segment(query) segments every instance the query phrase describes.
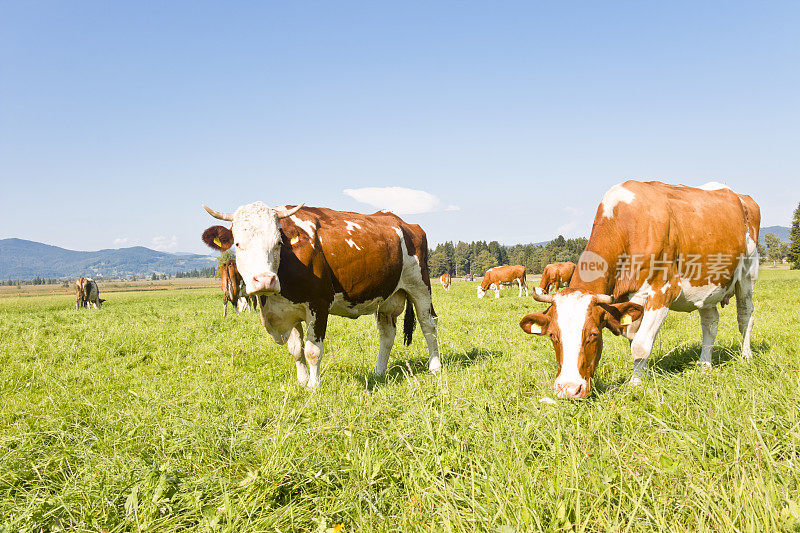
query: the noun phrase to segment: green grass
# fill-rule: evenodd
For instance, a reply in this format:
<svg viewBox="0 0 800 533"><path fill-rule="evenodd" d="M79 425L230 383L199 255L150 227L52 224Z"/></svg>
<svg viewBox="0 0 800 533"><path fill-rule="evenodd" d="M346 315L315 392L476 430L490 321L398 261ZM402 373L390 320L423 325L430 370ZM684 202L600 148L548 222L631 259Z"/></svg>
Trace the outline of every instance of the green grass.
<svg viewBox="0 0 800 533"><path fill-rule="evenodd" d="M551 396L556 363L549 341L522 333L517 323L525 313L545 307L506 288L500 300L475 298L475 283L454 283L449 294L434 286L444 370L439 378L426 373L426 351L418 328L411 348L396 345L385 380L370 377L378 346L373 318L333 319L329 327L321 388L313 394L295 384L294 364L286 350L269 339L254 313L221 318L221 296L217 289L107 294L104 309L75 312L72 296L0 299L0 531L252 531L326 530L342 523L345 531L373 530L512 531L753 531L800 530L800 272L767 271L756 289L755 359L742 361L733 305L723 311L712 371L701 372L696 364L700 348L699 315L671 314L653 350L653 379L638 389L624 384L632 369L627 342L606 333L605 351L590 400L552 405L538 401Z"/></svg>

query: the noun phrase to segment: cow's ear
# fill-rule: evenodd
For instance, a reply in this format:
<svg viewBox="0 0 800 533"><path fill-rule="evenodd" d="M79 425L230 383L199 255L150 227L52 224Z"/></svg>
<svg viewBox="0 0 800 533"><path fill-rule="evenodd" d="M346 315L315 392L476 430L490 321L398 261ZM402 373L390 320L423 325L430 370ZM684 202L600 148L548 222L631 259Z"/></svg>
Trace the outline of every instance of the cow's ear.
<svg viewBox="0 0 800 533"><path fill-rule="evenodd" d="M229 249L234 243L233 234L231 229L221 226L213 226L203 231L202 238L203 242L208 246L219 251L224 251Z"/></svg>
<svg viewBox="0 0 800 533"><path fill-rule="evenodd" d="M641 319L644 309L641 305L631 302L622 302L624 303L612 304L598 303L599 306L603 308L602 326L608 329L616 335L624 334L628 326Z"/></svg>
<svg viewBox="0 0 800 533"><path fill-rule="evenodd" d="M530 334L545 335L550 324L550 318L542 313L535 313L525 316L520 322L520 327L526 332Z"/></svg>

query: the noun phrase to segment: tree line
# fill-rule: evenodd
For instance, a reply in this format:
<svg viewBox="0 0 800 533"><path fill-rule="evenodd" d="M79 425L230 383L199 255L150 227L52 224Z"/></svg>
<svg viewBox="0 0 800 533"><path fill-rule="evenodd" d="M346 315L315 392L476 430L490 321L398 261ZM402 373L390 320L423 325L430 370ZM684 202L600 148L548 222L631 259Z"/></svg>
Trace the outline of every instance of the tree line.
<svg viewBox="0 0 800 533"><path fill-rule="evenodd" d="M565 239L561 234L557 238L545 244L527 244L503 245L496 241L487 242L485 241L459 242L455 244L451 241L438 244L435 249L429 250L429 269L432 277L438 277L446 272L453 276L462 276L468 274L481 275L490 268L502 265L524 265L528 273L539 275L547 264L567 261L576 262L588 243L586 238Z"/></svg>

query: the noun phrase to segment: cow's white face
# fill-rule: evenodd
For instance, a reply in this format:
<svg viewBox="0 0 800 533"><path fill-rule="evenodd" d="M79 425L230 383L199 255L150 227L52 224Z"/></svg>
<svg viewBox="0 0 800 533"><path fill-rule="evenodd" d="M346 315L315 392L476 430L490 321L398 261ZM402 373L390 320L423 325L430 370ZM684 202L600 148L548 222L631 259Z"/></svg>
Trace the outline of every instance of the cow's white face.
<svg viewBox="0 0 800 533"><path fill-rule="evenodd" d="M573 399L586 398L590 392L590 382L602 352L602 329L607 328L616 335L624 333L628 325L640 319L643 312L642 306L629 302L609 304L599 302L596 295L575 289L568 289L549 298L551 305L544 313L534 313L523 318L519 325L528 333L549 336L555 350L558 372L554 385L554 391L557 397Z"/></svg>
<svg viewBox="0 0 800 533"><path fill-rule="evenodd" d="M487 292L483 290L480 285L477 288L477 296L480 300L481 299L484 297L485 293Z"/></svg>
<svg viewBox="0 0 800 533"><path fill-rule="evenodd" d="M278 279L278 271L280 260L281 234L278 212L270 208L262 202L258 201L238 208L234 213L232 229L237 267L244 281L247 294L259 293L267 294L280 292L280 283Z"/></svg>

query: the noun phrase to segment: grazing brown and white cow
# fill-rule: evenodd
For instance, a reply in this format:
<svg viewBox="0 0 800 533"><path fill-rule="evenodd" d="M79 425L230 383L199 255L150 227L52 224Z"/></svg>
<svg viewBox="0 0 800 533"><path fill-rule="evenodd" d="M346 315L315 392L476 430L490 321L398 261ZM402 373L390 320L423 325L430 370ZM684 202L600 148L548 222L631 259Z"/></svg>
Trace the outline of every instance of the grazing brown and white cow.
<svg viewBox="0 0 800 533"><path fill-rule="evenodd" d="M445 291L449 290L451 283L451 277L449 273L445 273L441 276L440 280L441 284Z"/></svg>
<svg viewBox="0 0 800 533"><path fill-rule="evenodd" d="M76 310L83 307L93 307L96 309L101 309L104 299L99 298L99 290L96 282L90 278L81 277L75 282L76 302Z"/></svg>
<svg viewBox="0 0 800 533"><path fill-rule="evenodd" d="M227 307L229 302L233 304L234 309L239 312L241 306L239 302L241 289L243 284L243 280L237 269L235 260L230 260L220 265L220 269L223 297L223 317L227 317Z"/></svg>
<svg viewBox="0 0 800 533"><path fill-rule="evenodd" d="M247 294L259 294L261 323L278 344L286 343L296 362L298 381L312 388L319 384L321 361L328 318L331 314L352 318L375 313L379 336L379 351L374 370L375 375L384 375L395 337L397 318L405 306L404 341L410 344L414 328L415 308L429 351L428 367L433 373L441 369L436 334L435 312L432 304L426 233L418 226L408 224L392 213L380 212L369 215L303 206L271 208L259 201L237 208L234 213L220 213L203 206L214 218L232 222L232 227L214 226L203 232L203 241L212 248L223 250L236 246L236 264L244 280ZM303 346L303 320L307 327L307 338Z"/></svg>
<svg viewBox="0 0 800 533"><path fill-rule="evenodd" d="M526 315L519 324L527 333L550 336L555 350L558 372L554 386L556 396L563 398L585 398L590 392L590 381L602 352L602 330L606 328L616 335L623 335L630 339L634 368L631 384L638 384L645 375L654 340L670 309L684 312L699 311L702 330L701 364L709 367L719 320L717 304L724 306L735 294L739 330L743 337L742 348L744 358L751 357L751 333L753 325L753 291L759 264L757 245L761 211L750 196L737 194L723 185L712 183L698 188L654 182L628 181L613 187L605 194L597 211L590 239L568 288L551 296L538 291L533 298L552 305L544 312Z"/></svg>
<svg viewBox="0 0 800 533"><path fill-rule="evenodd" d="M571 262L561 262L549 264L544 268L539 287L545 293L549 293L552 289L557 292L561 286L568 286L574 272L576 265Z"/></svg>
<svg viewBox="0 0 800 533"><path fill-rule="evenodd" d="M526 280L526 268L521 265L516 265L512 266L500 266L491 268L485 273L480 285L477 288L477 297L481 299L490 288L495 289L495 298L499 298L501 285L510 285L517 281L519 288L519 295L521 298L523 286L527 297L528 293L528 288Z"/></svg>

